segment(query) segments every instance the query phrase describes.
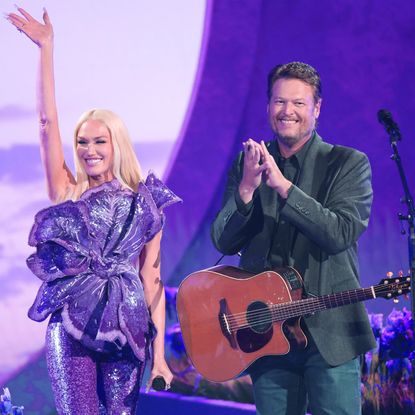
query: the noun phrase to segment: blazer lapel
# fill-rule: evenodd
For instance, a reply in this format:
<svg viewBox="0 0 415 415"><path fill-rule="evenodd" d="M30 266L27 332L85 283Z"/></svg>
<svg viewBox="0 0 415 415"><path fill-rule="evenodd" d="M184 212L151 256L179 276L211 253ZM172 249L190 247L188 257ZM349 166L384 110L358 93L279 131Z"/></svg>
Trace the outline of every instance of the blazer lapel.
<svg viewBox="0 0 415 415"><path fill-rule="evenodd" d="M303 163L297 186L308 195L316 199L321 203L324 201L319 199L321 195L320 189L324 182L326 177L330 152L333 146L323 142L320 136L316 133L314 140L309 149ZM302 234L296 227L291 243L291 251L290 265L296 268L303 277L305 290L314 293L314 285L318 283L318 277L319 273L318 269L320 261L320 249ZM314 277L313 287L310 287L310 282L308 277L311 273Z"/></svg>
<svg viewBox="0 0 415 415"><path fill-rule="evenodd" d="M313 198L317 198L319 190L326 176L328 164L328 156L333 146L323 142L320 136L316 133L314 140L309 148L301 169L302 173L299 178L297 186L307 194Z"/></svg>

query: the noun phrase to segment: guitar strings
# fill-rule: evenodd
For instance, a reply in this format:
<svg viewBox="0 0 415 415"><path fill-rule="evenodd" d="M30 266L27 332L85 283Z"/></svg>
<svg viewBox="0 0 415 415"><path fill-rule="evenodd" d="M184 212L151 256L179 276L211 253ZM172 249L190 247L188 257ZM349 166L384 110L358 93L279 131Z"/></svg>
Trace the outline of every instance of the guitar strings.
<svg viewBox="0 0 415 415"><path fill-rule="evenodd" d="M358 289L341 293L332 297L332 295L328 295L320 297L304 299L290 302L275 304L270 307L274 309L270 311L278 311L278 308L294 308L299 309L298 305L304 305L303 309L311 306L315 306L315 303L323 303L325 308L327 308L327 304L333 308L337 305L344 305L349 304L354 301L357 302L367 297L368 299L373 298L371 288ZM263 309L233 314L232 317L236 317L235 320L241 317L242 318L247 315L252 317L256 314L269 314L270 308L263 308ZM379 287L374 287L376 292L379 293L385 288L381 286ZM384 290L386 292L390 291L390 286L389 284L388 289ZM349 300L349 303L345 303L344 300ZM288 318L295 317L295 315L287 317ZM340 300L342 304L338 304ZM371 294L368 297L367 294Z"/></svg>
<svg viewBox="0 0 415 415"><path fill-rule="evenodd" d="M311 301L305 304L300 300L296 302L286 303L277 305L277 310L275 306L270 309L268 308L251 312L240 313L239 312L235 319L234 316L228 316L228 323L232 331L235 330L248 327L266 323L271 323L277 321L283 321L290 318L297 317L308 314L312 312L319 311L333 307L333 304L329 304L322 300L311 299ZM285 310L278 310L278 308L286 308L289 314L282 312ZM340 305L350 304L350 302L345 303L343 301ZM247 321L250 316L250 323ZM339 306L336 302L334 306Z"/></svg>
<svg viewBox="0 0 415 415"><path fill-rule="evenodd" d="M295 312L298 310L306 310L313 309L317 305L321 305L323 309L327 307L327 303L330 303L330 305L338 305L338 301L334 298L331 302L330 299L324 296L319 298L312 298L277 304L258 310L242 312L243 313L236 313L232 315L232 319L236 321L238 320L241 321L245 320L245 316L252 317L256 317L264 315L268 315L271 313L278 315L278 311L284 311L279 309L284 309L290 310ZM352 299L349 292L349 295L344 295L343 300L340 305L345 305L344 300L359 300L355 295ZM294 317L297 315L290 315L286 318ZM362 298L366 297L366 293L361 293L364 294ZM365 289L368 290L370 293L370 289Z"/></svg>
<svg viewBox="0 0 415 415"><path fill-rule="evenodd" d="M276 314L272 315L273 310L265 309L260 311L240 313L239 314L252 317L249 323L246 318L240 316L236 318L228 318L228 322L230 330L233 331L240 329L262 324L267 324L279 321L284 321L289 318L298 317L309 314L316 311L320 311L328 308L332 308L340 305L338 304L333 305L325 303L324 300L316 303L321 307L316 308L315 300L314 302L305 305L303 304L299 306L295 302L286 304L288 309L291 308L294 314L288 316L280 313L280 315ZM339 304L344 305L360 301L356 300L355 301ZM361 298L364 299L371 299L370 298Z"/></svg>
<svg viewBox="0 0 415 415"><path fill-rule="evenodd" d="M311 298L278 304L258 310L242 312L228 315L228 323L231 330L232 331L257 325L279 321L283 321L290 318L297 317L314 312L338 306L350 304L364 300L374 298L372 288L374 289L375 294L387 293L393 291L398 291L399 283L384 285L380 285L368 288L362 288L341 293L328 295L315 298ZM224 319L226 317L220 316ZM249 317L250 323L248 321Z"/></svg>

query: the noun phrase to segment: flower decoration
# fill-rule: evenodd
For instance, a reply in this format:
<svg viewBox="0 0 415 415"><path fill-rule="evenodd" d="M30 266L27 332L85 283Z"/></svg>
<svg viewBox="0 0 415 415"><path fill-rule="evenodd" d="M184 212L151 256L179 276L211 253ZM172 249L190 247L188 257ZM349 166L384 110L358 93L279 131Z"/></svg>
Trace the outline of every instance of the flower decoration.
<svg viewBox="0 0 415 415"><path fill-rule="evenodd" d="M179 324L175 324L170 327L169 328L166 333L166 341L170 346L170 350L174 353L176 357L180 358L187 355L186 354L181 331L180 326Z"/></svg>
<svg viewBox="0 0 415 415"><path fill-rule="evenodd" d="M172 287L166 286L165 288L166 304L166 308L169 318L172 318L176 316L176 300L178 289L177 287Z"/></svg>
<svg viewBox="0 0 415 415"><path fill-rule="evenodd" d="M383 323L384 315L381 313L377 314L370 314L369 317L373 333L376 339L380 337L382 329L383 329Z"/></svg>
<svg viewBox="0 0 415 415"><path fill-rule="evenodd" d="M8 388L3 388L3 393L0 397L0 415L23 415L23 411L24 407L20 405L20 407L12 405L10 392Z"/></svg>
<svg viewBox="0 0 415 415"><path fill-rule="evenodd" d="M408 358L410 354L414 349L414 342L412 326L413 324L411 313L405 308L401 311L397 310L393 310L388 317L386 327L382 330L380 346L380 353L383 359Z"/></svg>
<svg viewBox="0 0 415 415"><path fill-rule="evenodd" d="M363 414L378 415L407 415L415 413L413 386L413 378L411 361L414 352L413 323L411 312L404 308L403 310L393 310L387 318L385 327L383 324L383 318L382 314L369 315L373 331L378 343L378 348L366 354L362 367L362 384Z"/></svg>

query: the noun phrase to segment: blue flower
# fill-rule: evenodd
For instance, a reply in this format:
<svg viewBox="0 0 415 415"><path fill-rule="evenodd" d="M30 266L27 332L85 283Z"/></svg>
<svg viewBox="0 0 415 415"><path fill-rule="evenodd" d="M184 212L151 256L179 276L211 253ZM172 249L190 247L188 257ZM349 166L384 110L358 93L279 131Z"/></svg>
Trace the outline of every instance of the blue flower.
<svg viewBox="0 0 415 415"><path fill-rule="evenodd" d="M0 395L0 415L23 415L23 409L25 408L21 407L13 406L11 402L11 396L10 392L8 388L4 388L3 391L3 395Z"/></svg>
<svg viewBox="0 0 415 415"><path fill-rule="evenodd" d="M402 359L391 359L386 362L386 366L388 373L388 375L392 382L408 381L410 377L412 368L409 359L404 358Z"/></svg>
<svg viewBox="0 0 415 415"><path fill-rule="evenodd" d="M373 333L375 337L375 338L379 338L383 327L383 321L384 315L381 313L377 314L369 314L370 323L372 328Z"/></svg>
<svg viewBox="0 0 415 415"><path fill-rule="evenodd" d="M3 395L0 395L0 410L1 415L7 415L11 412L12 408L11 400L11 396L8 388L4 388L3 391Z"/></svg>
<svg viewBox="0 0 415 415"><path fill-rule="evenodd" d="M387 324L381 331L380 344L380 355L383 360L387 360L397 358L408 358L415 346L412 327L413 324L411 314L405 307L402 311L393 310L388 317Z"/></svg>
<svg viewBox="0 0 415 415"><path fill-rule="evenodd" d="M176 324L172 326L167 330L165 340L166 338L166 343L170 345L170 349L171 349L173 353L175 353L177 357L180 357L186 355L186 353L184 345L181 331L180 326L179 324Z"/></svg>
<svg viewBox="0 0 415 415"><path fill-rule="evenodd" d="M177 287L171 287L165 286L166 307L166 308L169 318L174 318L172 317L176 315L176 300L178 289Z"/></svg>

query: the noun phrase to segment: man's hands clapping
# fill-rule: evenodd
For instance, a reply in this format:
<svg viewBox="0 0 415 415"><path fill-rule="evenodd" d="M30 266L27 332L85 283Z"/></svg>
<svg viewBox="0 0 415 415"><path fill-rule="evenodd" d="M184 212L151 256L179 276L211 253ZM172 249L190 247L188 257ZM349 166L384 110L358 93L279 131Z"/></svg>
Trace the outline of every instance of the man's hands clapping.
<svg viewBox="0 0 415 415"><path fill-rule="evenodd" d="M244 203L249 203L252 199L254 192L259 186L262 180L270 187L277 191L282 198L287 198L289 189L292 183L283 176L274 159L270 154L263 141L258 143L251 139L243 143L244 149L244 157L243 176L239 186L239 195Z"/></svg>

